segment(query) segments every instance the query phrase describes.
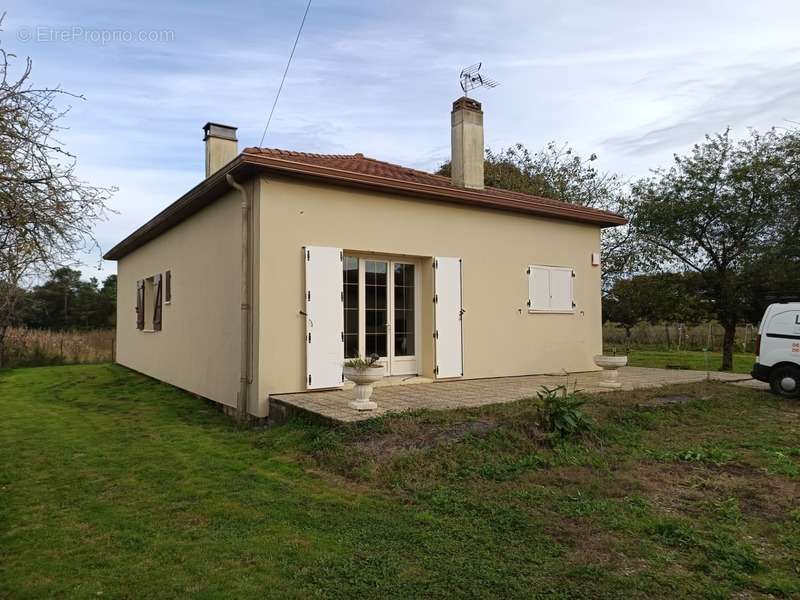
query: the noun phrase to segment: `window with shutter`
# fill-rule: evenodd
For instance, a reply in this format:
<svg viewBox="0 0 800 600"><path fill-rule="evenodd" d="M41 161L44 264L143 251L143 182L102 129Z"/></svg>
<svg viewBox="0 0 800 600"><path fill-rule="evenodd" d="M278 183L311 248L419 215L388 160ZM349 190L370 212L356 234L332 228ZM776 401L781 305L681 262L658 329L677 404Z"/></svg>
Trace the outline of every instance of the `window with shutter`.
<svg viewBox="0 0 800 600"><path fill-rule="evenodd" d="M529 296L528 303L528 310L532 313L573 313L575 308L574 297L574 272L573 268L535 265L529 265L528 270Z"/></svg>
<svg viewBox="0 0 800 600"><path fill-rule="evenodd" d="M144 329L144 316L145 318L144 309L144 280L138 280L137 283L136 312L136 323L137 329L142 330Z"/></svg>
<svg viewBox="0 0 800 600"><path fill-rule="evenodd" d="M160 331L162 328L162 278L161 274L154 275L154 286L155 292L153 318L153 331Z"/></svg>
<svg viewBox="0 0 800 600"><path fill-rule="evenodd" d="M164 303L167 304L171 303L171 271L167 270L165 273L164 294Z"/></svg>

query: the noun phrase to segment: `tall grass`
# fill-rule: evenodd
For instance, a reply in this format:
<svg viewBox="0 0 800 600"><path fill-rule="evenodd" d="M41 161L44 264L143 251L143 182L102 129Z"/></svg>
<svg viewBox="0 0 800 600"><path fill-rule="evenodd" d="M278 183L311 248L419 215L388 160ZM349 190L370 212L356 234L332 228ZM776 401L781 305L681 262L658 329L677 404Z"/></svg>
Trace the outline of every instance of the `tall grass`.
<svg viewBox="0 0 800 600"><path fill-rule="evenodd" d="M642 322L632 328L629 342L632 349L667 350L698 350L721 351L724 331L721 325L715 322L704 323L695 326L678 323L653 324ZM621 351L625 348L627 340L625 330L621 325L606 322L603 326L603 342L606 349L614 347ZM737 326L734 351L739 352L754 352L757 328L751 325Z"/></svg>
<svg viewBox="0 0 800 600"><path fill-rule="evenodd" d="M21 328L10 328L6 335L3 356L3 367L12 367L107 362L113 360L114 331L110 329L79 331L58 331Z"/></svg>

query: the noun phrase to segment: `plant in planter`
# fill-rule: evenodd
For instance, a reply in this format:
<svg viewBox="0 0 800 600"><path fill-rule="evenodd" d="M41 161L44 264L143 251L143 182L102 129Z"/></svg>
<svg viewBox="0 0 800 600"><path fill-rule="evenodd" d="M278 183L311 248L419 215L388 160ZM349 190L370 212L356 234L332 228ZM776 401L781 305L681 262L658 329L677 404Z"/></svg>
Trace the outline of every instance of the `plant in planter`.
<svg viewBox="0 0 800 600"><path fill-rule="evenodd" d="M372 410L377 408L377 403L370 401L374 384L385 376L385 366L377 362L380 357L376 354L372 354L366 359L361 357L349 360L344 363L343 373L345 378L351 381L355 384L355 388L356 399L348 405L357 410Z"/></svg>

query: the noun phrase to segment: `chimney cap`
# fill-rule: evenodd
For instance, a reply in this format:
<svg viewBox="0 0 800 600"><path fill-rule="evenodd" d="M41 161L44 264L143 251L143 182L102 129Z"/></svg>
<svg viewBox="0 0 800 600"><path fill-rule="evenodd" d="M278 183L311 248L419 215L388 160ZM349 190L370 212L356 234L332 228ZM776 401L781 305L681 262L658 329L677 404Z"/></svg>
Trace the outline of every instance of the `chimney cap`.
<svg viewBox="0 0 800 600"><path fill-rule="evenodd" d="M205 141L210 137L225 139L233 141L238 141L236 135L237 128L227 125L212 122L208 122L203 126L204 134L203 142Z"/></svg>
<svg viewBox="0 0 800 600"><path fill-rule="evenodd" d="M463 96L453 102L453 111L461 109L465 109L480 112L482 111L482 107L481 103L474 99L466 96Z"/></svg>

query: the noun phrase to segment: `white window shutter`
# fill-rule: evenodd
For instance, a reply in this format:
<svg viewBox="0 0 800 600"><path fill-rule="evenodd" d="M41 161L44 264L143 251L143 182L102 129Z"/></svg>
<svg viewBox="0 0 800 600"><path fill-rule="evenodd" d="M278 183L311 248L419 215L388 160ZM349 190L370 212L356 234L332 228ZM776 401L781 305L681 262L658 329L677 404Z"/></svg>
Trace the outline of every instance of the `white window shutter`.
<svg viewBox="0 0 800 600"><path fill-rule="evenodd" d="M547 268L530 265L529 268L529 310L550 310L550 288L549 271Z"/></svg>
<svg viewBox="0 0 800 600"><path fill-rule="evenodd" d="M556 313L573 312L575 308L574 299L574 272L572 268L529 265L528 270L528 281L529 289L528 310L532 312L551 312Z"/></svg>
<svg viewBox="0 0 800 600"><path fill-rule="evenodd" d="M306 385L308 389L315 389L341 387L344 356L343 285L342 249L329 247L305 246L304 250L306 294L305 302L306 322L306 337L305 341L307 369Z"/></svg>
<svg viewBox="0 0 800 600"><path fill-rule="evenodd" d="M550 271L550 310L565 312L573 310L573 275L571 269L561 268L552 268Z"/></svg>
<svg viewBox="0 0 800 600"><path fill-rule="evenodd" d="M463 332L462 323L463 316L462 279L462 262L460 258L436 257L434 261L435 325L435 350L436 362L435 373L437 378L463 377Z"/></svg>

